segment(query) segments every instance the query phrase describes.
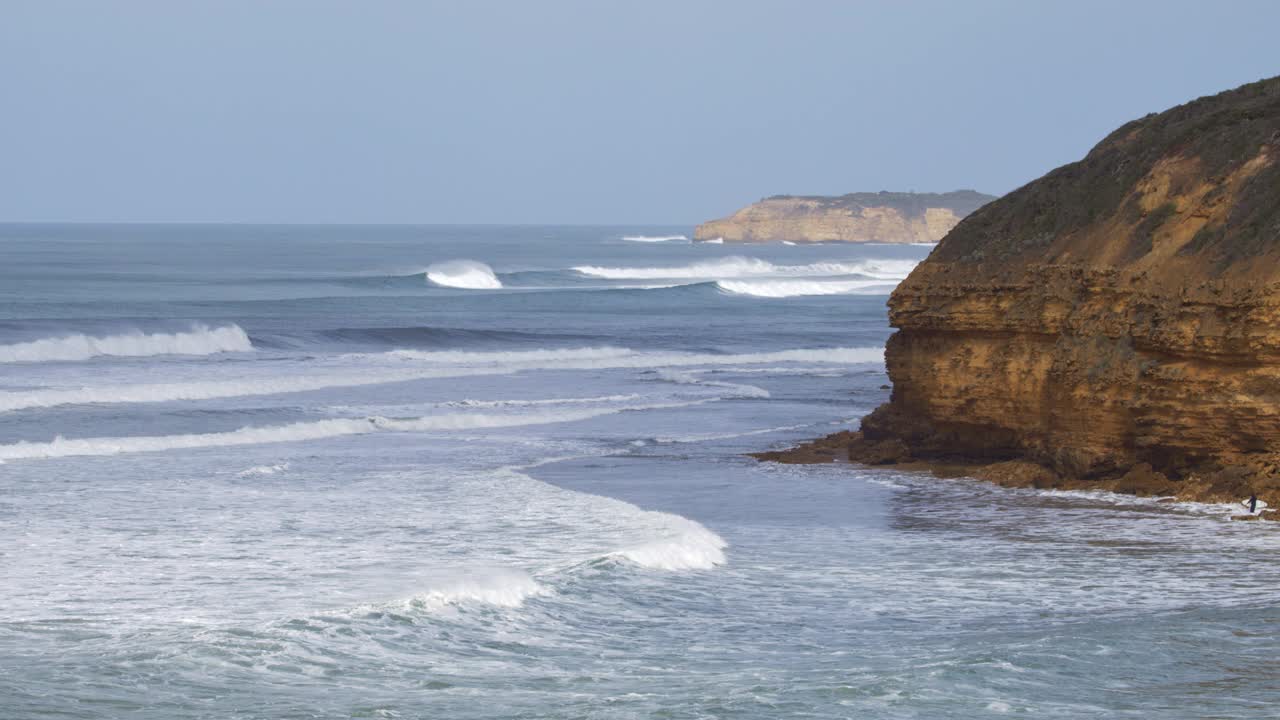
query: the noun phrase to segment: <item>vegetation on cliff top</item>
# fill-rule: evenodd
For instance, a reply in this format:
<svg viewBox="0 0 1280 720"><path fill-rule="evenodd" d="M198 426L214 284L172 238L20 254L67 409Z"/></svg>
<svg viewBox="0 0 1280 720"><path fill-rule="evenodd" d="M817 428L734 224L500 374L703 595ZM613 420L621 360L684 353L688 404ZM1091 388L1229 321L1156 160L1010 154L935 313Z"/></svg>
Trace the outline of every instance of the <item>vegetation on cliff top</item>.
<svg viewBox="0 0 1280 720"><path fill-rule="evenodd" d="M784 195L769 196L761 201L798 199L817 202L822 208L843 209L858 212L866 208L888 208L897 210L905 216L912 217L923 215L928 208L940 208L949 209L962 217L993 201L996 197L971 190L960 190L942 193L892 192L888 191L853 193L837 196Z"/></svg>
<svg viewBox="0 0 1280 720"><path fill-rule="evenodd" d="M1267 162L1254 172L1248 165L1273 148L1280 153L1280 77L1259 81L1134 120L1115 130L1079 161L1057 169L977 211L960 223L941 244L934 259L945 262L971 263L1001 261L1025 254L1043 254L1046 248L1074 234L1089 232L1117 217L1143 231L1130 233L1124 258L1137 259L1150 250L1151 235L1158 225L1133 189L1167 163L1180 162L1194 167L1167 190L1172 195L1192 193L1188 182L1212 184L1204 202L1230 202L1227 212L1214 214L1177 253L1182 256L1203 254L1218 273L1234 262L1275 250L1280 243L1280 162ZM1176 208L1162 206L1154 209L1163 223ZM1247 169L1250 175L1235 187L1228 180Z"/></svg>

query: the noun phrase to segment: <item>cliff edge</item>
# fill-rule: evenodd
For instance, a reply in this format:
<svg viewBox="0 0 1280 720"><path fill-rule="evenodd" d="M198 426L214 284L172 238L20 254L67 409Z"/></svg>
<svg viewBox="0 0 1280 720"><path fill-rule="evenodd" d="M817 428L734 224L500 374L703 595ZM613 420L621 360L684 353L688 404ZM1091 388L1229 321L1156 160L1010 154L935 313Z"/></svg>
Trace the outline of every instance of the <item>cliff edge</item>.
<svg viewBox="0 0 1280 720"><path fill-rule="evenodd" d="M892 243L937 242L964 217L995 198L970 190L945 193L854 193L837 197L780 195L767 198L740 210L728 217L701 224L695 230L695 240L723 239L730 242L887 242Z"/></svg>
<svg viewBox="0 0 1280 720"><path fill-rule="evenodd" d="M988 464L977 474L1007 484L1043 487L1087 486L1211 501L1233 501L1255 492L1276 507L1280 499L1280 79L1274 77L1127 123L1103 140L1081 161L1067 165L974 212L954 229L890 296L890 323L898 329L886 347L886 366L893 384L891 399L868 416L847 443L852 459L878 464L921 460Z"/></svg>

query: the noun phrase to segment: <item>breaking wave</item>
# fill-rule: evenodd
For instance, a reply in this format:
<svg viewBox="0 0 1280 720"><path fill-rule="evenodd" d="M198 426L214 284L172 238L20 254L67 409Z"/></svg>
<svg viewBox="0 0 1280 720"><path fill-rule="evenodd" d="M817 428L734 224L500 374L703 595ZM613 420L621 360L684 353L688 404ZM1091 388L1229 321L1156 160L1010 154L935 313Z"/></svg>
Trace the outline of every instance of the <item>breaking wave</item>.
<svg viewBox="0 0 1280 720"><path fill-rule="evenodd" d="M654 511L643 511L644 518L655 521L662 528L663 538L624 549L610 554L645 568L674 571L684 570L708 569L726 563L724 551L728 544L720 536L693 520L677 515Z"/></svg>
<svg viewBox="0 0 1280 720"><path fill-rule="evenodd" d="M769 298L784 298L802 296L856 294L861 295L889 295L897 283L879 280L722 280L715 283L719 289L730 294Z"/></svg>
<svg viewBox="0 0 1280 720"><path fill-rule="evenodd" d="M467 289L500 289L504 286L489 266L480 262L469 260L454 260L431 265L426 270L426 278L432 283L444 287Z"/></svg>
<svg viewBox="0 0 1280 720"><path fill-rule="evenodd" d="M0 346L0 363L68 361L81 361L101 356L134 357L165 355L207 355L224 352L247 352L253 349L250 339L240 327L235 324L214 328L196 324L188 332L166 333L144 333L140 331L99 337L77 334Z"/></svg>
<svg viewBox="0 0 1280 720"><path fill-rule="evenodd" d="M667 242L688 242L688 237L684 235L656 236L651 236L638 235L634 236L623 236L621 239L625 241L636 242L654 243Z"/></svg>
<svg viewBox="0 0 1280 720"><path fill-rule="evenodd" d="M571 269L584 276L620 280L683 279L715 280L733 278L832 276L856 275L871 279L898 280L904 279L919 261L913 260L870 260L850 262L821 262L804 265L778 265L762 259L738 256L671 267L630 267L576 266Z"/></svg>

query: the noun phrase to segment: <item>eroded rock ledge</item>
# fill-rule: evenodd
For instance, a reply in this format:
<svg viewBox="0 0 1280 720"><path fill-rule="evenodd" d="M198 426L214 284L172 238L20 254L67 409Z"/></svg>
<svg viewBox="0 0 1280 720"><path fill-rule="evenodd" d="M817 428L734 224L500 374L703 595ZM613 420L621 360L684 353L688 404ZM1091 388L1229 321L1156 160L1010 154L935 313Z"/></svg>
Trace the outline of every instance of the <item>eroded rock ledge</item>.
<svg viewBox="0 0 1280 720"><path fill-rule="evenodd" d="M979 476L1006 484L1042 487L1092 487L1213 501L1233 501L1255 492L1273 506L1280 504L1280 160L1280 82L1280 78L1254 83L1129 123L1111 134L1086 156L982 208L960 223L894 292L888 305L895 332L886 349L886 366L893 384L892 399L862 420L861 432L840 440L853 460L874 463L965 463Z"/></svg>

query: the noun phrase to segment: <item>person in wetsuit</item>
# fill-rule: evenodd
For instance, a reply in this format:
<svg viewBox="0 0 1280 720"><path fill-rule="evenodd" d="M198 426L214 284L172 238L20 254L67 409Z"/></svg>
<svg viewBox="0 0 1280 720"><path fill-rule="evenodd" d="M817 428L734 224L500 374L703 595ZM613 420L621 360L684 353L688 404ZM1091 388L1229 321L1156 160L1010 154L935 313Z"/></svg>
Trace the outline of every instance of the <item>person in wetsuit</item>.
<svg viewBox="0 0 1280 720"><path fill-rule="evenodd" d="M1251 495L1247 502L1247 506L1251 514L1256 514L1257 499L1256 494L1251 494Z"/></svg>

